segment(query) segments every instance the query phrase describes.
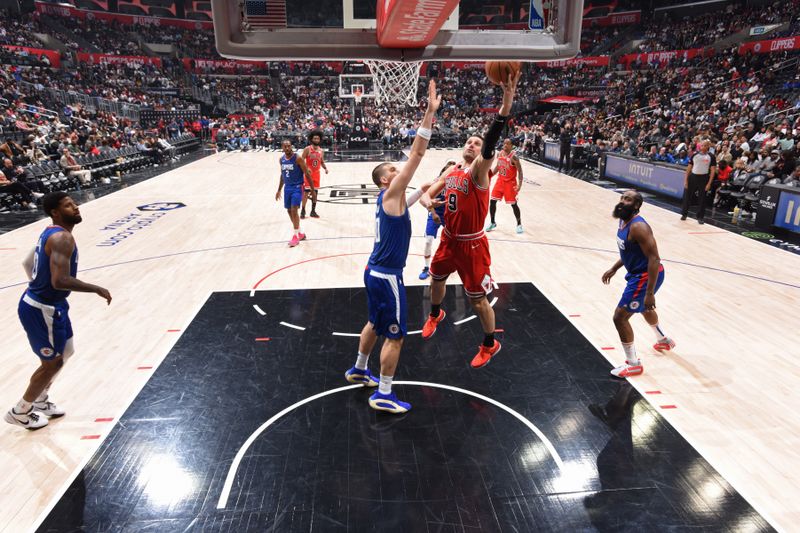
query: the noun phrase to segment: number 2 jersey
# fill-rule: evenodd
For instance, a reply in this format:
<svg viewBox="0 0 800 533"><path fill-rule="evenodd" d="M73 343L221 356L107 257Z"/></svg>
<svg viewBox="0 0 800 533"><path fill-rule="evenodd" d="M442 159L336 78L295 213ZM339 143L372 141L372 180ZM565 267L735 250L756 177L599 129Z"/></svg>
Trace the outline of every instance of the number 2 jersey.
<svg viewBox="0 0 800 533"><path fill-rule="evenodd" d="M478 186L471 167L462 168L456 168L446 175L444 192L445 198L445 231L448 236L461 240L470 240L479 238L484 235L484 223L488 212L489 196L489 189Z"/></svg>

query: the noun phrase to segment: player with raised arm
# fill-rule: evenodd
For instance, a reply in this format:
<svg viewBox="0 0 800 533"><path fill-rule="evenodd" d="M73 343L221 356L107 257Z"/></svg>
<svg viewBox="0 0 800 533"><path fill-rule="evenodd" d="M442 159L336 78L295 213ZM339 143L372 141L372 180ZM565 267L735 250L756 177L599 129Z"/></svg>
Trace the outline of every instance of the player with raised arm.
<svg viewBox="0 0 800 533"><path fill-rule="evenodd" d="M436 94L436 84L432 79L429 83L429 92L427 108L409 155L408 161L400 169L393 163L382 163L375 167L372 173L372 181L380 188L374 221L375 235L374 247L364 274L368 305L368 320L361 332L357 359L354 366L344 374L348 382L373 387L378 386L378 390L369 398L369 404L373 409L394 413L405 413L411 408L411 404L399 400L392 390L392 382L397 366L404 337L407 333L406 319L407 315L405 287L403 283L403 269L407 259L411 234L411 221L407 208L423 195L423 187L407 198L405 192L425 153L430 139L433 118L441 102L440 96ZM368 369L368 358L379 336L385 337L380 356L380 379L376 380Z"/></svg>
<svg viewBox="0 0 800 533"><path fill-rule="evenodd" d="M451 273L458 272L473 309L480 320L485 335L478 352L471 361L471 367L478 368L486 365L501 349L500 342L494 339L495 325L495 314L486 296L492 291L491 260L488 242L484 230L489 200L490 171L495 153L495 147L509 118L520 73L518 71L502 83L503 101L498 113L484 138L474 135L467 139L463 152L463 160L458 164L442 179L423 194L420 201L429 210L434 208L433 198L443 189L445 193L445 217L442 238L431 265L431 310L422 332L423 338L430 338L446 315L441 306L446 290L445 282Z"/></svg>
<svg viewBox="0 0 800 533"><path fill-rule="evenodd" d="M18 314L29 341L31 347L40 360L40 366L32 375L28 386L20 401L5 414L6 422L32 430L48 425L48 418L61 417L66 413L49 400L48 394L51 385L65 363L74 354L73 335L67 299L72 291L94 293L103 298L110 304L112 297L107 289L77 279L78 250L72 232L74 226L82 221L78 206L67 193L60 191L46 194L41 201L45 213L52 218L52 223L41 233L36 246L26 258L23 265L30 282L19 303Z"/></svg>

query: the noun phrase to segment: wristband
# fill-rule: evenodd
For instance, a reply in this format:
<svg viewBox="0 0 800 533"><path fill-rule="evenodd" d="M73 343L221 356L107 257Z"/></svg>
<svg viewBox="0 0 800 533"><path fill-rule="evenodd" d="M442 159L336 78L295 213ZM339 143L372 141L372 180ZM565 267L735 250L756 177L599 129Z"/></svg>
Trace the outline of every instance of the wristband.
<svg viewBox="0 0 800 533"><path fill-rule="evenodd" d="M426 140L430 140L432 135L432 130L428 128L420 127L417 132L417 136L418 136Z"/></svg>

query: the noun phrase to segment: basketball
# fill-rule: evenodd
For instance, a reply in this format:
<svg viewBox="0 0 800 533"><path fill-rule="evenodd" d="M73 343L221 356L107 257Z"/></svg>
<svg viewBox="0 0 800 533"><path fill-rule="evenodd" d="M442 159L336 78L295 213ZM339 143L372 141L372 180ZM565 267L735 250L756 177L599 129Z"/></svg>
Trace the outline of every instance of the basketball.
<svg viewBox="0 0 800 533"><path fill-rule="evenodd" d="M489 80L495 85L499 85L505 82L519 71L521 67L521 62L517 61L487 61L485 64L485 72Z"/></svg>

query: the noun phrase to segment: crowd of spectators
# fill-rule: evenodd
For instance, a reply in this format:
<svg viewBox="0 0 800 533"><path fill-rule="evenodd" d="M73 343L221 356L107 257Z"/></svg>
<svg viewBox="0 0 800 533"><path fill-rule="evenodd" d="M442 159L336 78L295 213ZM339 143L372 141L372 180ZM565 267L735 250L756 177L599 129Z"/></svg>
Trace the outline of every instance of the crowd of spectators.
<svg viewBox="0 0 800 533"><path fill-rule="evenodd" d="M645 26L642 33L643 40L638 46L638 51L645 52L699 48L709 46L720 39L756 25L765 25L791 21L797 14L800 7L800 0L782 0L766 6L749 6L742 2L727 4L723 12L715 12L699 15L691 15L675 20L668 16L653 17Z"/></svg>
<svg viewBox="0 0 800 533"><path fill-rule="evenodd" d="M686 165L701 139L710 139L717 157L733 170L764 170L782 178L792 167L799 140L800 81L796 52L739 55L735 48L692 59L677 57L665 64L634 63L628 66L547 68L540 65L525 65L514 110L521 113L508 132L531 156L541 152L543 139L567 136L573 144L584 146L595 161L605 150L677 165ZM243 117L219 120L218 147L232 149L275 147L284 134L301 138L311 129L322 129L329 141L345 142L355 129L387 146L400 147L412 140L421 110L366 100L356 108L351 98L340 98L338 69L327 63L273 62L249 75L218 75L214 72L186 73L180 63L164 59L164 67L139 63L103 64L71 63L65 68L54 69L36 57L26 64L6 62L0 71L0 92L7 103L0 124L4 131L26 131L19 148L6 142L14 168L43 158L61 158L65 149L78 155L126 145L162 152L165 148L129 120L107 113L90 112L81 105L65 107L47 98L48 89L77 92L91 98L161 109L178 109L195 104L188 95L190 84L210 94L235 99ZM439 63L429 63L419 85L421 95L428 76L436 78L445 97L434 127L434 144L457 143L471 133L482 131L501 98L501 90L487 81L482 69L448 69ZM796 15L797 0L793 0L753 11L732 9L683 21L647 23L642 50L703 47L747 25L785 21ZM137 33L145 42L177 45L180 56L214 59L213 33L155 26L115 27L112 32L93 21L57 19L68 35L55 35L67 44L69 34L88 42L99 51L120 55L143 55L134 41ZM35 45L33 33L54 31L35 16L4 20L0 34L1 44ZM162 125L162 137L188 129L207 139L215 126L205 118L192 124ZM587 96L581 104L549 109L542 107L543 98L564 95ZM601 45L617 37L615 28L590 30L588 44ZM58 117L36 115L40 107L58 110ZM359 72L360 65L345 65L345 72ZM795 109L768 121L776 112ZM0 48L0 60L9 53Z"/></svg>

